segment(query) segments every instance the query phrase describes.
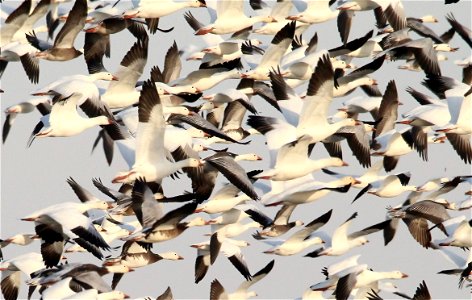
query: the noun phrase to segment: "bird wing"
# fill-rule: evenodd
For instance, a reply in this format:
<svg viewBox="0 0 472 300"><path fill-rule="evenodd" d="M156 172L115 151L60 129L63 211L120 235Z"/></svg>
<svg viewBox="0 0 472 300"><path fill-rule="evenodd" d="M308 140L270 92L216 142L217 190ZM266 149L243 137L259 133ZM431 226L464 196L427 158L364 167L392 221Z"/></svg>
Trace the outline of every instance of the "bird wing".
<svg viewBox="0 0 472 300"><path fill-rule="evenodd" d="M139 99L138 114L139 121L136 142L135 165L162 162L166 160L166 157L164 149L164 144L165 124L162 105L154 82L149 80L144 83Z"/></svg>
<svg viewBox="0 0 472 300"><path fill-rule="evenodd" d="M66 22L57 35L54 44L54 48L73 48L75 40L80 31L84 28L87 15L87 0L77 0L69 13L68 17Z"/></svg>
<svg viewBox="0 0 472 300"><path fill-rule="evenodd" d="M310 79L306 97L304 103L300 117L298 127L301 128L312 128L316 126L322 126L328 124L326 117L329 106L332 102L334 82L334 73L329 56L325 55L319 60L314 72Z"/></svg>
<svg viewBox="0 0 472 300"><path fill-rule="evenodd" d="M333 210L329 210L328 212L319 217L315 219L304 227L304 228L298 231L288 238L285 242L287 243L303 241L306 238L312 233L324 225L328 222L331 216Z"/></svg>
<svg viewBox="0 0 472 300"><path fill-rule="evenodd" d="M111 81L105 94L110 93L117 94L131 92L135 90L136 83L142 74L147 61L148 51L148 38L147 35L145 39L137 40L123 58L121 62L118 70L115 74L118 79L117 81Z"/></svg>
<svg viewBox="0 0 472 300"><path fill-rule="evenodd" d="M138 220L144 229L152 227L155 223L163 217L163 208L162 204L156 201L153 193L147 184L143 179L137 179L134 184L132 192L132 202L131 206Z"/></svg>

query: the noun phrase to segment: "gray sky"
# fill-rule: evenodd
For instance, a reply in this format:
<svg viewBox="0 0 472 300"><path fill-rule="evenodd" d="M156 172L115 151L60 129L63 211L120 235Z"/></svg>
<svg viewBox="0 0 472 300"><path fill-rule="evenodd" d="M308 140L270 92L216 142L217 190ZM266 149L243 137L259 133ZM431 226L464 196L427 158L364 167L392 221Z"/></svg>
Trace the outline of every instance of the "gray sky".
<svg viewBox="0 0 472 300"><path fill-rule="evenodd" d="M31 148L26 149L26 142L40 115L36 112L17 119L2 150L1 205L1 237L5 238L19 232L33 232L33 224L21 221L22 217L38 209L64 201L78 201L65 181L70 176L97 195L101 195L91 184L92 177L100 177L108 186L117 172L128 169L116 148L111 168L107 164L101 149L90 155L91 147L98 129L91 129L75 137L36 139ZM272 256L261 253L270 247L253 239L250 231L237 238L250 241L251 246L243 251L251 273L256 272L272 259L276 260L274 269L264 280L252 287L261 298L295 298L300 296L307 287L325 279L320 271L322 267L356 254L362 254L360 261L379 271L401 270L411 276L394 282L403 292L412 295L420 281L425 280L434 298L471 298L469 289L457 290L458 277L435 274L440 270L455 268L453 264L445 260L437 251L424 249L413 240L404 224L400 224L399 233L386 248L380 233L369 236L370 243L339 257L306 258L302 256L316 248L310 248L298 255L287 257ZM198 285L194 284L194 266L196 251L188 245L206 240L203 234L209 232L209 228L190 228L176 240L154 245L154 252L176 251L186 259L182 261L163 261L125 275L118 288L135 298L147 295L157 296L170 285L176 298L208 298L211 280L217 277L226 289L233 292L244 278L221 256ZM353 189L346 194L333 193L316 202L301 206L294 211L293 218L308 222L332 208L333 216L323 230L330 233L356 210L360 216L353 222L352 232L384 220L386 205L394 206L404 201L406 194L387 200L367 194L354 204L350 203L358 191ZM85 74L87 70L82 56L69 62L55 62L41 61L40 81L37 86L30 84L19 63L9 63L0 86L6 92L1 95L2 109L30 98L31 92L65 75ZM440 145L429 145L429 162L424 162L413 152L401 158L393 173L412 171L410 184L419 185L430 178L470 174L470 165L464 165L448 142ZM146 79L153 65L163 66L164 55L175 39L180 49L200 43L183 19L183 10L173 15L162 18L160 24L164 28L175 26L174 31L167 34L159 33L151 36L148 62L142 79ZM445 6L442 1L403 1L407 15L417 17L433 13L439 20L438 24L427 24L440 35L449 28L444 14L453 12L457 20L470 27L471 2L463 0L457 4ZM422 72L418 73L396 69L403 61L386 63L373 77L378 80L380 90L384 92L387 82L395 78L402 105L398 110L402 114L418 105L404 90L410 85L426 93L420 83L424 76ZM335 26L336 20L314 26L303 34L306 40L317 30L319 37L319 49L335 47L341 44ZM462 70L454 64L455 60L470 56L470 48L456 35L450 44L461 49L455 53L448 53L449 60L440 63L443 75L460 78ZM112 58L104 62L112 73L134 41L128 31L112 36ZM263 143L264 137L254 137L248 146L231 146L231 150L243 152L257 152L266 159L261 162L242 163L249 170L268 167L268 154ZM350 35L351 39L364 35L375 24L371 12L358 12ZM359 175L363 170L344 144L344 158L351 166L335 170ZM26 252L39 251L39 241L27 247L10 246L3 251L6 259ZM166 193L173 195L190 189L189 181L184 179L185 187L167 179L164 185ZM252 101L261 115L277 115L276 111L266 105L260 97L254 97ZM68 254L71 262L89 262L100 264L91 254ZM469 187L463 185L445 197L451 201L465 200L464 193ZM342 102L363 93L356 90L352 95L334 100L332 111L341 106ZM192 13L204 23L209 22L205 9L193 9ZM183 76L198 67L198 63L184 61ZM218 91L225 87L235 87L239 80L232 80L209 91ZM317 144L313 157L317 158L326 156L325 150ZM370 59L358 59L353 62L360 67ZM266 213L273 216L277 209L263 208ZM82 33L75 44L80 48L83 44ZM465 258L467 253L459 249L451 249ZM315 174L316 179L329 180L324 174ZM22 285L20 297L26 297L26 288ZM432 235L437 239L444 237L435 230ZM120 250L116 250L106 255L118 256ZM111 246L119 246L122 242L115 242ZM260 37L265 43L271 39ZM470 210L465 212L470 219ZM460 215L451 211L452 216Z"/></svg>

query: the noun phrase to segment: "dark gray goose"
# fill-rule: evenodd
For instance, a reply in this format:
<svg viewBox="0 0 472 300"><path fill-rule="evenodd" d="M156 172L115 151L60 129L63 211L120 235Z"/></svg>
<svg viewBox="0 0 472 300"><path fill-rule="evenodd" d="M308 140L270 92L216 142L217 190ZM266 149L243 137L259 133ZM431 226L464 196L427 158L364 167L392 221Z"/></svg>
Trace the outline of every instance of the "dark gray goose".
<svg viewBox="0 0 472 300"><path fill-rule="evenodd" d="M137 179L134 185L132 194L133 198L132 208L135 213L138 220L142 226L142 230L133 235L127 239L130 240L142 242L141 245L151 244L157 242L161 242L176 238L180 235L187 229L193 226L202 226L208 224L203 218L198 217L188 222L180 222L193 213L197 206L197 202L191 202L168 212L164 215L160 206L163 205L155 201L154 195L146 183L141 179ZM152 245L146 245L147 248L151 247Z"/></svg>
<svg viewBox="0 0 472 300"><path fill-rule="evenodd" d="M225 178L231 183L252 199L258 200L259 198L252 185L252 183L246 172L236 161L238 157L236 154L225 151L219 151L216 153L203 159L204 165L197 168L184 168L184 170L192 180L192 185L193 191L196 195L199 202L208 199L213 191L218 173L222 173ZM173 152L174 159L187 159L190 157L197 159L198 154L187 146L185 149L179 148ZM257 160L260 160L260 157L252 155L249 157L253 157ZM241 155L241 159L246 156Z"/></svg>
<svg viewBox="0 0 472 300"><path fill-rule="evenodd" d="M104 262L104 266L124 265L132 269L143 267L157 262L164 259L167 260L183 260L183 257L174 252L157 253L153 253L150 249L146 249L146 247L141 246L138 242L132 241L128 241L123 244L122 249L120 256L113 258L109 258ZM122 277L123 277L124 273L115 273L113 276L112 286L111 284L112 289L115 289Z"/></svg>
<svg viewBox="0 0 472 300"><path fill-rule="evenodd" d="M53 46L36 54L36 57L48 60L57 61L67 61L75 58L81 55L83 53L74 47L74 43L77 36L80 33L84 26L87 15L87 0L77 0L74 4L64 25L59 32L55 39Z"/></svg>
<svg viewBox="0 0 472 300"><path fill-rule="evenodd" d="M0 32L0 46L4 46L12 41L13 37L17 31L21 28L28 18L29 13L31 9L32 1L30 0L25 0L11 13L9 15L2 26Z"/></svg>
<svg viewBox="0 0 472 300"><path fill-rule="evenodd" d="M41 276L33 278L29 281L29 284L35 286L39 285L48 286L67 278L72 277L71 283L74 283L78 290L96 289L100 293L104 293L111 292L113 289L103 280L102 276L111 273L128 273L134 270L124 265L105 266L101 267L93 264L88 264L70 263L61 265L52 269L52 272L48 272Z"/></svg>
<svg viewBox="0 0 472 300"><path fill-rule="evenodd" d="M414 239L421 245L428 249L431 245L431 235L427 221L429 221L433 223L446 233L444 228L441 223L450 218L448 213L444 204L429 200L423 200L397 210L394 209L390 211L390 216L394 218L401 218L405 223Z"/></svg>

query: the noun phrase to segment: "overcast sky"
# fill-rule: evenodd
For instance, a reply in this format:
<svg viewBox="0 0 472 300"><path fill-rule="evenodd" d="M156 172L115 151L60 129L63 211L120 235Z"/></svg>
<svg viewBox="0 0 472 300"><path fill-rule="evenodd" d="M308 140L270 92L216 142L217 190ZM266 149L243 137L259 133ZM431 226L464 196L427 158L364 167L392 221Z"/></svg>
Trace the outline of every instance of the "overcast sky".
<svg viewBox="0 0 472 300"><path fill-rule="evenodd" d="M33 128L40 118L36 112L17 119L6 142L1 149L1 237L5 238L19 232L33 232L33 224L21 221L22 217L41 208L65 201L78 201L65 180L70 176L97 195L102 196L91 184L92 177L100 177L108 186L117 172L128 169L116 148L113 164L109 167L100 148L91 155L91 147L99 129L91 129L75 137L36 139L30 149L25 145ZM272 256L261 253L270 247L252 238L250 231L237 238L249 241L251 246L243 251L251 273L256 272L275 257L275 266L270 275L253 287L260 298L299 298L306 288L325 279L320 271L322 267L356 254L361 254L360 263L366 263L376 271L400 270L410 277L393 282L404 292L412 296L419 282L425 280L434 298L470 298L470 289L457 290L458 277L435 274L440 270L456 268L437 251L423 249L409 234L403 222L394 240L385 248L380 233L369 236L370 243L339 257L306 258L302 256L316 248L310 248L298 255L287 257ZM125 275L118 288L134 297L157 296L170 285L176 298L208 298L211 281L216 277L231 292L244 280L222 255L198 285L194 284L194 266L196 251L188 245L207 240L203 235L211 230L207 227L190 229L174 240L154 245L153 252L175 251L186 258L182 261L163 261ZM292 218L307 222L333 208L333 216L323 230L331 234L333 230L354 212L360 213L352 226L352 232L379 222L385 219L385 207L399 204L405 200L406 194L387 200L367 194L353 205L352 200L359 190L353 189L346 194L333 193L318 201L296 208ZM39 85L31 85L19 63L10 63L3 76L0 87L6 92L0 96L2 108L30 99L30 92L66 75L87 73L86 66L82 57L66 62L41 61L41 71ZM440 145L429 145L429 162L423 162L415 151L403 157L393 173L412 171L411 185L420 185L431 178L470 174L470 165L464 165L448 142ZM160 26L164 28L174 26L175 30L168 34L158 33L150 37L149 58L142 79L147 79L151 67L155 65L163 66L164 54L175 39L180 49L202 44L183 19L183 10L171 16L161 19ZM471 27L471 2L463 0L457 4L445 6L442 1L403 1L407 15L416 17L431 14L440 19L438 24L427 24L439 35L450 28L444 16L451 11L463 25ZM379 82L379 89L383 92L389 80L395 79L402 104L398 112L404 113L419 105L404 91L409 85L426 92L420 84L424 77L423 73L398 70L403 61L386 63L373 77ZM327 49L341 45L336 28L336 20L312 27L303 35L306 40L317 30L319 38L319 49ZM111 49L112 57L104 62L111 72L117 69L122 57L135 41L127 31L112 36ZM460 79L461 70L453 61L470 56L470 50L465 42L456 35L450 45L461 48L458 52L446 54L450 60L440 63L443 75ZM242 163L247 170L268 168L268 156L263 137L254 137L248 146L230 146L231 151L255 152L264 157L262 162ZM373 12L358 12L350 35L351 39L361 36L374 27ZM344 156L350 167L335 170L358 175L364 171L353 157L347 146L343 144ZM189 181L175 182L166 179L164 185L166 194L174 195L190 189ZM10 246L3 251L6 259L31 251L39 251L39 241L27 247ZM261 115L278 115L257 96L252 101ZM89 262L100 264L91 254L68 254L70 262ZM463 185L445 197L450 201L465 200L464 192L470 188ZM359 90L348 96L334 100L332 112L350 98L364 94ZM205 24L209 19L205 9L193 9L192 13ZM184 61L182 76L199 67L198 63ZM238 85L238 80L231 80L207 93ZM327 156L325 150L317 144L312 158ZM277 209L260 207L272 217ZM83 46L83 33L76 41L77 49ZM358 59L353 62L360 67L370 59ZM330 180L325 174L314 174L318 180ZM445 237L434 229L433 235L436 240ZM451 249L465 258L467 253L459 249ZM23 285L20 297L24 298L27 290ZM119 249L105 255L118 256ZM259 37L266 43L271 38ZM219 176L219 186L225 181ZM122 245L119 240L111 246ZM451 211L452 217L460 214ZM464 213L470 218L470 210Z"/></svg>

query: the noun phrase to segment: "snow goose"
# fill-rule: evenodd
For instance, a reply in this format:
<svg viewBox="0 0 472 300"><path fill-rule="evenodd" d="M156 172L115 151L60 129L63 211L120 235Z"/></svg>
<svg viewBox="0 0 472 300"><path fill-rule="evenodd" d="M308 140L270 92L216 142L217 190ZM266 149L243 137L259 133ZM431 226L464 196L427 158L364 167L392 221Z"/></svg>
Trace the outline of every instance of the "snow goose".
<svg viewBox="0 0 472 300"><path fill-rule="evenodd" d="M472 98L470 91L470 86L448 77L429 75L427 77L422 83L424 84L442 99L446 98L449 112L451 117L447 125L435 130L438 132L445 132L448 140L464 162L470 164L472 160L472 147L470 143L470 136L472 132L471 119L471 113L470 109Z"/></svg>
<svg viewBox="0 0 472 300"><path fill-rule="evenodd" d="M109 300L117 300L126 299L130 297L122 291L112 291L103 293L99 293L96 289L90 289L75 294L70 296L71 297L64 298L64 300L85 299Z"/></svg>
<svg viewBox="0 0 472 300"><path fill-rule="evenodd" d="M140 94L135 88L136 83L141 75L147 60L148 48L148 38L136 41L127 53L123 58L120 64L120 67L116 73L118 81L112 81L108 87L105 93L101 95L101 100L111 108L119 108L128 106L138 102Z"/></svg>
<svg viewBox="0 0 472 300"><path fill-rule="evenodd" d="M253 237L259 239L263 239L266 237L277 237L285 233L294 227L301 226L305 223L299 220L289 222L290 217L297 205L292 205L283 205L274 218L275 219L270 218L260 211L256 209L248 209L244 212L249 215L252 219L258 222L263 226L263 230L254 234L253 233Z"/></svg>
<svg viewBox="0 0 472 300"><path fill-rule="evenodd" d="M427 134L430 130L431 126L437 126L442 127L448 124L450 118L450 114L447 108L447 104L436 100L422 97L424 95L410 88L406 90L415 97L415 99L419 100L422 105L402 115L403 119L397 122L398 123L409 125L413 127L411 131L412 139L412 147L417 150L417 151L423 159L427 160L428 156L427 139Z"/></svg>
<svg viewBox="0 0 472 300"><path fill-rule="evenodd" d="M2 271L1 289L3 296L7 299L17 299L19 294L19 290L21 285L21 273L25 273L28 278L33 273L44 268L45 268L42 258L40 254L33 252L20 255L8 260L4 261L0 263L0 271Z"/></svg>
<svg viewBox="0 0 472 300"><path fill-rule="evenodd" d="M295 27L296 22L292 21L286 25L276 34L272 40L270 45L266 50L259 63L254 69L248 72L241 75L242 78L249 78L257 80L268 80L269 72L277 67L280 63L283 56L287 50L291 43L294 37L295 31Z"/></svg>
<svg viewBox="0 0 472 300"><path fill-rule="evenodd" d="M147 183L142 180L136 180L133 189L133 200L136 204L132 204L132 208L142 226L142 230L125 239L136 241L147 243L147 244L166 241L177 237L187 229L193 226L202 226L208 223L202 218L196 218L188 222L180 222L185 218L194 212L197 206L196 202L189 203L163 214L161 204L156 201L152 192Z"/></svg>
<svg viewBox="0 0 472 300"><path fill-rule="evenodd" d="M183 78L175 80L169 83L171 87L166 89L170 92L168 93L177 94L180 92L185 92L185 91L196 94L201 93L201 92L212 88L221 82L228 79L236 79L240 78L240 74L236 69L228 70L228 68L222 67L218 68L208 69L201 69L193 71Z"/></svg>
<svg viewBox="0 0 472 300"><path fill-rule="evenodd" d="M333 97L341 97L346 95L358 87L367 86L373 86L377 85L377 81L367 76L377 70L382 66L386 56L380 56L369 63L353 71L347 75L341 77L336 79L336 83L333 90Z"/></svg>
<svg viewBox="0 0 472 300"><path fill-rule="evenodd" d="M382 94L379 90L377 94L373 95L369 95L369 97L360 97L360 96L352 98L344 102L344 106L337 110L344 111L347 113L349 117L356 119L358 118L359 114L368 112L374 120L378 118L378 115L380 104L382 101ZM363 88L364 86L360 87Z"/></svg>
<svg viewBox="0 0 472 300"><path fill-rule="evenodd" d="M88 201L79 203L75 202L64 202L56 204L43 208L32 213L28 215L23 218L27 221L34 221L34 219L44 214L55 212L59 212L62 210L74 210L77 212L82 214L91 209L98 209L105 210L111 207L109 205L106 201Z"/></svg>
<svg viewBox="0 0 472 300"><path fill-rule="evenodd" d="M95 224L96 229L102 237L105 242L110 245L113 242L118 239L124 238L130 235L133 231L129 228L123 228L119 226L114 224L105 217L100 225ZM77 244L68 247L65 251L65 253L86 252L87 250ZM112 213L108 214L113 218L116 216Z"/></svg>
<svg viewBox="0 0 472 300"><path fill-rule="evenodd" d="M341 140L346 139L349 146L353 154L359 162L363 167L370 167L371 163L370 154L370 139L368 133L373 131L374 127L368 124L365 124L359 121L357 126L348 126L342 127L333 135L324 140L324 144L329 153L329 144L335 145L341 142ZM333 154L330 152L331 156Z"/></svg>
<svg viewBox="0 0 472 300"><path fill-rule="evenodd" d="M274 259L263 268L252 276L252 280L248 281L244 281L238 288L235 292L228 294L224 288L218 280L214 279L211 284L210 299L229 299L227 300L243 299L245 300L251 297L258 296L254 291L247 291L250 287L267 276L272 269L274 265Z"/></svg>
<svg viewBox="0 0 472 300"><path fill-rule="evenodd" d="M243 224L240 222L235 222L237 223L223 224L212 224L211 227L212 232L218 232L218 234L222 239L223 237L230 238L235 237L239 235L252 228L259 228L262 226L257 222L251 222Z"/></svg>
<svg viewBox="0 0 472 300"><path fill-rule="evenodd" d="M98 98L98 94L99 92L97 86L93 87L92 85L87 86L85 90L83 85L88 84L93 84L97 81L101 80L108 81L117 81L117 78L107 71L103 71L101 72L91 73L88 75L77 74L75 75L65 76L57 80L50 83L44 87L36 90L30 94L36 96L42 96L49 95L54 96L58 94L62 94L69 95L73 92L79 92L83 93L87 91L91 98Z"/></svg>
<svg viewBox="0 0 472 300"><path fill-rule="evenodd" d="M39 80L39 61L34 55L37 49L30 45L17 42L12 42L2 47L0 55L0 77L2 76L9 62L13 62L20 61L26 74L31 82L36 84Z"/></svg>
<svg viewBox="0 0 472 300"><path fill-rule="evenodd" d="M396 46L390 47L383 52L378 55L388 54L391 60L404 59L409 59L414 57L416 61L426 74L431 74L440 75L441 73L438 60L438 57L435 51L438 51L438 46L434 47L431 38L421 38L423 39L413 40L407 41L401 44Z"/></svg>
<svg viewBox="0 0 472 300"><path fill-rule="evenodd" d="M349 189L351 185L357 182L353 177L347 176L340 178L340 179L328 182L323 182L315 181L311 175L306 177L302 177L303 180L293 183L289 182L292 183L284 188L285 189L274 194L268 193L261 199L265 206L274 206L284 204L301 204L313 202L325 196L332 191L336 191L342 193L346 193Z"/></svg>
<svg viewBox="0 0 472 300"><path fill-rule="evenodd" d="M305 10L296 15L288 16L287 19L290 20L294 20L305 23L312 24L322 23L330 20L337 17L340 12L336 10L332 11L329 7L331 3L327 0L323 0L321 1L309 1Z"/></svg>
<svg viewBox="0 0 472 300"><path fill-rule="evenodd" d="M355 57L359 58L364 57L369 57L384 50L382 48L379 44L380 39L381 35L379 36L373 37L373 32L372 30L360 38L354 39L338 47L328 50L331 57L336 57L342 55L344 55L351 59Z"/></svg>
<svg viewBox="0 0 472 300"><path fill-rule="evenodd" d="M31 217L23 218L22 220L35 222L35 231L42 240L41 248L41 252L44 261L47 267L51 267L58 264L62 255L64 244L67 241L72 240L77 243L90 252L99 259L104 258L99 248L106 250L111 248L103 239L92 224L92 220L76 210L72 209L65 210L53 211L43 213L36 217Z"/></svg>
<svg viewBox="0 0 472 300"><path fill-rule="evenodd" d="M24 114L32 112L36 108L42 115L46 115L50 113L52 107L50 103L50 97L40 97L42 98L37 98L16 104L5 109L5 115L6 113L5 121L3 126L2 135L2 142L5 143L6 139L15 120L18 114Z"/></svg>
<svg viewBox="0 0 472 300"><path fill-rule="evenodd" d="M355 288L359 288L369 286L383 279L400 279L408 277L408 275L403 273L400 271L376 272L366 268L367 269L359 269L344 276L339 279L336 285L335 294L337 299L348 299L351 293Z"/></svg>
<svg viewBox="0 0 472 300"><path fill-rule="evenodd" d="M49 9L50 5L50 0L40 0L35 6L31 8L26 20L22 25L15 33L12 38L13 41L19 41L22 43L26 43L25 34L33 31L38 32L42 32L47 31L47 27L45 26L34 28L34 26L39 20L45 16Z"/></svg>
<svg viewBox="0 0 472 300"><path fill-rule="evenodd" d="M18 32L23 25L27 21L31 8L32 2L28 0L25 0L13 11L9 14L1 28L0 33L1 40L0 45L2 47L11 42L16 32Z"/></svg>
<svg viewBox="0 0 472 300"><path fill-rule="evenodd" d="M394 169L396 166L400 157L413 151L412 137L411 130L406 128L399 132L394 129L390 130L375 138L375 144L372 146L375 151L370 155L377 156L384 156L383 163L384 169L388 172ZM428 143L433 142L433 143L442 142L439 140L435 140L428 136L427 141ZM406 141L412 141L409 143Z"/></svg>
<svg viewBox="0 0 472 300"><path fill-rule="evenodd" d="M9 245L10 244L22 245L23 246L31 244L33 241L39 238L38 236L34 234L27 233L25 234L17 234L5 239L0 239L0 261L4 259L3 258L2 249Z"/></svg>
<svg viewBox="0 0 472 300"><path fill-rule="evenodd" d="M162 105L154 83L149 79L143 86L139 100L139 105L138 109L139 115L139 122L137 135L135 161L133 166L130 171L120 173L114 178L112 182L131 183L137 178L144 177L146 181L151 182L155 181L159 183L167 176L184 167L197 167L202 164L199 160L192 158L174 163L168 161L166 155L164 147L164 140L165 128Z"/></svg>
<svg viewBox="0 0 472 300"><path fill-rule="evenodd" d="M28 285L50 285L72 276L71 282L85 289L94 289L101 293L106 293L112 291L111 287L103 280L102 276L112 273L127 273L135 270L123 265L107 266L102 266L102 267L92 264L71 263L58 266L50 272L46 272L46 274L32 279L28 281Z"/></svg>
<svg viewBox="0 0 472 300"><path fill-rule="evenodd" d="M376 225L365 228L361 230L348 235L347 231L351 224L358 214L356 212L350 217L334 231L331 241L331 245L329 247L316 249L316 250L305 255L307 257L317 257L325 255L330 256L335 256L342 255L352 249L363 245L368 242L366 235L379 231L383 229L381 226Z"/></svg>
<svg viewBox="0 0 472 300"><path fill-rule="evenodd" d="M217 67L219 65L223 65L221 66L236 64L236 68L240 69L243 67L240 63L240 58L244 55L248 55L259 54L263 55L264 50L252 44L251 40L244 42L233 42L231 41L227 42L223 42L213 47L208 47L202 50L205 54L201 60L200 69L205 69Z"/></svg>
<svg viewBox="0 0 472 300"><path fill-rule="evenodd" d="M55 39L54 44L51 48L45 50L37 53L36 57L48 60L57 61L67 61L75 58L81 55L83 53L74 47L74 42L77 36L84 26L87 14L87 0L80 0L75 2L73 7L70 12L65 24L61 29Z"/></svg>
<svg viewBox="0 0 472 300"><path fill-rule="evenodd" d="M223 235L216 232L211 236L209 244L210 264L213 265L218 257L220 251L224 253L224 254L233 265L243 276L246 280L250 281L252 277L247 266L247 264L241 251L241 247L246 247L250 244L244 241L240 241L229 239Z"/></svg>
<svg viewBox="0 0 472 300"><path fill-rule="evenodd" d="M459 288L463 288L465 281L471 282L471 277L472 271L472 252L469 251L467 258L460 256L446 248L439 247L439 252L448 260L454 263L458 267L455 269L449 269L438 272L438 274L455 275L460 275L459 281L459 285L458 283Z"/></svg>
<svg viewBox="0 0 472 300"><path fill-rule="evenodd" d="M309 145L312 141L312 137L308 135L304 135L292 142L281 147L274 167L254 176L256 178L267 179L275 181L285 181L297 178L302 177L322 168L335 166L339 167L348 165L347 163L338 158L330 158L315 160L316 161L310 160L307 156Z"/></svg>
<svg viewBox="0 0 472 300"><path fill-rule="evenodd" d="M388 1L381 0L375 1L355 0L345 2L339 6L338 6L337 10L359 11L374 10L380 7L382 15L384 13L386 18L391 25L396 31L403 29L407 27L407 22L403 7L403 5L400 0L386 0Z"/></svg>
<svg viewBox="0 0 472 300"><path fill-rule="evenodd" d="M337 178L342 178L348 176L355 178L355 182L352 183L352 187L357 188L364 188L368 184L375 181L381 180L387 176L385 175L380 175L380 171L384 168L381 167L383 166L382 161L378 161L372 165L364 174L360 175L348 175L342 174L326 169L322 169L323 172L329 175L333 176Z"/></svg>
<svg viewBox="0 0 472 300"><path fill-rule="evenodd" d="M248 197L251 199L258 200L259 198L252 185L252 181L244 169L239 165L237 161L244 160L252 161L262 159L256 154L237 155L233 153L225 151L220 151L202 160L204 162L203 167L194 168L193 170L189 168L184 169L184 170L192 180L192 186L194 193L196 193L198 201L202 201L208 199L213 191L218 173L222 173L225 178L233 185L243 192ZM179 159L191 157L198 158L198 154L187 147L183 149L181 147L172 154ZM225 193L225 198L236 196L237 193L232 196ZM241 201L244 197L243 195L240 199Z"/></svg>
<svg viewBox="0 0 472 300"><path fill-rule="evenodd" d="M390 175L381 180L370 183L357 194L353 201L354 202L367 192L383 198L388 198L395 197L406 191L416 191L418 187L414 186L409 186L408 184L411 177L411 173L407 172L394 175Z"/></svg>
<svg viewBox="0 0 472 300"><path fill-rule="evenodd" d="M249 217L249 215L243 210L248 208L249 207L253 208L253 206L249 205L238 205L238 206L218 215L218 216L212 219L208 220L208 224L230 224L234 223L239 222Z"/></svg>
<svg viewBox="0 0 472 300"><path fill-rule="evenodd" d="M273 5L270 15L277 21L275 22L267 23L257 29L253 30L254 33L266 35L274 35L287 24L291 21L285 19L289 14L293 6L292 1L279 1ZM302 26L301 22L296 24L297 28L298 27Z"/></svg>
<svg viewBox="0 0 472 300"><path fill-rule="evenodd" d="M437 19L432 16L425 16L422 18L417 19L419 18L408 17L407 20L407 26L419 35L425 37L430 37L435 43L439 43L440 44L444 43L445 41L432 30L424 24L429 22L433 23L437 23L438 21Z"/></svg>
<svg viewBox="0 0 472 300"><path fill-rule="evenodd" d="M446 230L448 237L444 240L434 243L442 246L468 247L466 248L472 247L472 222L467 220L465 216L459 216L459 217L448 219L441 223Z"/></svg>
<svg viewBox="0 0 472 300"><path fill-rule="evenodd" d="M248 270L245 262L240 250L237 250L241 247L247 247L249 243L242 241L233 240L226 237L221 244L217 239L217 235L215 232L212 236L214 247L218 248L217 251L222 250L228 258L237 268L245 277L252 278ZM190 247L197 249L197 257L195 263L195 283L199 283L203 279L207 272L209 268L213 263L216 259L215 253L213 262L211 259L211 247L210 245L211 241L207 241L202 243L192 244ZM239 267L243 265L243 268Z"/></svg>
<svg viewBox="0 0 472 300"><path fill-rule="evenodd" d="M431 191L436 190L443 186L443 184L450 181L450 179L446 177L442 177L440 178L434 178L430 180L419 186L418 185L417 191L420 192L427 192Z"/></svg>
<svg viewBox="0 0 472 300"><path fill-rule="evenodd" d="M158 26L159 18L172 14L176 12L181 9L194 7L195 8L202 7L206 7L206 3L205 0L189 0L181 2L180 1L166 0L163 7L157 5L153 1L141 0L134 8L123 13L123 17L128 19L135 18L145 18L149 30L152 34L156 32Z"/></svg>
<svg viewBox="0 0 472 300"><path fill-rule="evenodd" d="M326 213L310 222L309 224L305 225L303 229L299 230L293 234L286 240L281 240L277 241L273 240L262 240L266 243L275 246L263 253L270 254L274 254L284 256L288 256L296 254L313 245L323 243L323 240L321 238L312 236L313 232L326 224L329 220L331 216L332 210L331 210Z"/></svg>
<svg viewBox="0 0 472 300"><path fill-rule="evenodd" d="M283 63L283 67L284 71L282 71L284 78L294 79L303 81L304 80L309 80L313 74L314 70L313 66L317 63L322 56L327 53L326 51L322 50L323 51L308 53L296 60L292 60L289 58L284 59ZM332 63L333 69L345 69L348 67L345 61L335 58L330 59ZM293 87L294 80L292 80L290 85Z"/></svg>
<svg viewBox="0 0 472 300"><path fill-rule="evenodd" d="M204 35L209 33L218 34L224 34L237 32L251 27L255 24L261 22L268 23L277 21L272 16L260 16L248 17L244 14L243 9L244 1L239 0L223 1L218 1L216 4L216 10L212 7L207 7L210 14L212 23L199 29L194 33L197 35ZM213 3L208 1L209 5L213 5Z"/></svg>
<svg viewBox="0 0 472 300"><path fill-rule="evenodd" d="M197 213L201 212L205 212L209 214L221 213L229 211L237 205L244 202L245 202L251 199L245 194L238 196L240 189L231 184L227 184L218 191L206 202L200 205L195 211Z"/></svg>
<svg viewBox="0 0 472 300"><path fill-rule="evenodd" d="M143 267L160 261L161 260L183 260L183 257L174 252L157 253L153 253L150 249L146 249L146 247L141 246L138 242L132 241L128 241L123 244L122 248L121 253L118 257L114 258L109 258L104 262L104 266L120 265L124 265L132 269ZM123 277L124 273L115 273L113 276L112 289L115 289L122 277Z"/></svg>
<svg viewBox="0 0 472 300"><path fill-rule="evenodd" d="M411 235L419 244L426 248L432 247L431 240L431 235L427 221L429 221L435 224L439 224L451 218L450 217L444 205L444 204L429 200L423 200L410 205L406 205L399 209L392 209L389 211L389 215L394 218L401 218L405 223L407 225ZM444 229L443 225L439 225L440 229Z"/></svg>
<svg viewBox="0 0 472 300"><path fill-rule="evenodd" d="M29 147L36 137L68 137L77 135L88 129L98 125L108 125L113 124L112 116L106 116L109 114L104 107L96 107L101 103L97 103L87 97L87 94L83 94L79 92L74 92L68 96L58 95L54 97L52 101L53 105L50 114L43 116L35 127L28 142ZM85 118L80 115L77 110L77 106L79 106L87 113L93 117Z"/></svg>

